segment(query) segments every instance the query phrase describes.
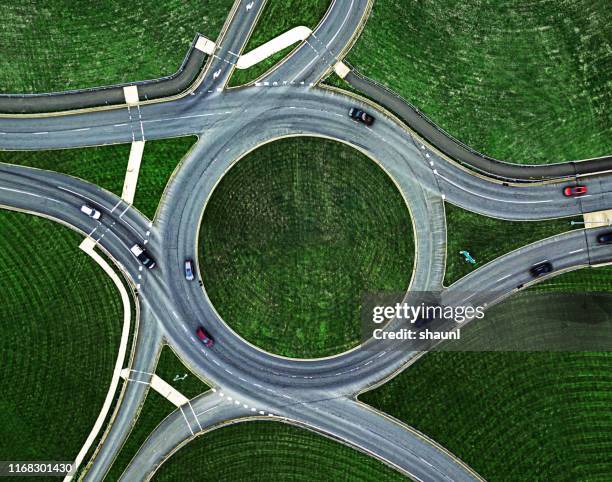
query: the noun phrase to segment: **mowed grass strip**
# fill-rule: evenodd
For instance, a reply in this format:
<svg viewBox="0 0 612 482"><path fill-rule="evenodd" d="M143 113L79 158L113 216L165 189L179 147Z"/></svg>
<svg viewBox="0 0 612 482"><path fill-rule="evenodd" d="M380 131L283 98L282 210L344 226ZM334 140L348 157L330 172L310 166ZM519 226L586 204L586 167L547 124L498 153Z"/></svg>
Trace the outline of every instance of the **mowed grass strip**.
<svg viewBox="0 0 612 482"><path fill-rule="evenodd" d="M429 0L407 3L401 0L376 0L364 30L347 57L348 61L360 71L393 89L418 108L449 133L479 151L500 159L518 163L548 163L606 155L612 151L610 112L612 93L610 86L610 63L612 12L605 1L580 1L500 2L489 0L462 2L447 0Z"/></svg>
<svg viewBox="0 0 612 482"><path fill-rule="evenodd" d="M110 383L119 345L123 321L123 309L117 289L99 266L78 248L83 237L52 221L26 214L0 210L0 323L2 331L0 354L2 367L0 405L0 459L5 460L74 460L95 422L103 403Z"/></svg>
<svg viewBox="0 0 612 482"><path fill-rule="evenodd" d="M578 227L570 224L571 220L578 220L582 218L568 218L539 221L507 221L480 215L446 203L445 207L447 224L447 254L445 278L445 285L448 286L472 271L497 258L519 248L542 239L562 233ZM476 261L476 266L466 262L464 256L459 253L466 249Z"/></svg>
<svg viewBox="0 0 612 482"><path fill-rule="evenodd" d="M313 30L324 16L331 3L331 0L310 0L306 2L298 0L269 0L265 6L263 11L243 52L247 53L268 41L297 26L307 26ZM243 85L256 79L262 75L285 57L297 47L299 43L280 51L252 67L243 70L235 69L229 81L229 86L236 86ZM289 81L290 79L280 79Z"/></svg>
<svg viewBox="0 0 612 482"><path fill-rule="evenodd" d="M208 295L223 319L244 338L265 350L291 357L315 357L331 355L356 346L360 341L360 307L362 294L367 291L402 291L407 289L411 277L414 253L412 226L408 210L401 195L392 181L380 167L358 151L336 142L312 138L289 138L262 146L238 162L219 183L206 206L200 231L199 254L201 273Z"/></svg>
<svg viewBox="0 0 612 482"><path fill-rule="evenodd" d="M13 164L55 171L88 181L121 197L130 152L131 144L117 144L82 148L35 151L0 151L0 162ZM134 206L149 218L153 218L166 184L180 161L188 152L197 140L195 135L175 138L147 141L144 149L134 201Z"/></svg>
<svg viewBox="0 0 612 482"><path fill-rule="evenodd" d="M612 371L612 355L608 352L431 352L386 384L359 397L363 401L394 416L430 436L468 464L487 480L607 480L612 472ZM584 269L566 273L532 287L530 291L563 291L570 292L593 291L612 291L612 267Z"/></svg>
<svg viewBox="0 0 612 482"><path fill-rule="evenodd" d="M205 0L198 2L185 2L180 0L125 2L99 2L92 8L84 7L83 3L65 1L47 2L36 0L13 2L4 0L0 3L3 14L2 28L0 32L0 90L4 93L34 93L60 91L157 78L175 73L181 64L197 31L215 41L233 4L233 0Z"/></svg>
<svg viewBox="0 0 612 482"><path fill-rule="evenodd" d="M255 421L241 423L212 431L197 438L181 449L161 466L152 479L156 482L178 482L196 480L250 481L334 481L398 481L406 479L383 463L344 445L300 428L276 422Z"/></svg>

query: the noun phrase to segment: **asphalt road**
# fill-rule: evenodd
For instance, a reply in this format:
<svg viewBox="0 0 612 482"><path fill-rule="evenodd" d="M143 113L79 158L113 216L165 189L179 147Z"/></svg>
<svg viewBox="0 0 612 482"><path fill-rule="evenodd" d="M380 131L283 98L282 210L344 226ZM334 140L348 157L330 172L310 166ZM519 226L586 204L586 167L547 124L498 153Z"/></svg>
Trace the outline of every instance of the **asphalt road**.
<svg viewBox="0 0 612 482"><path fill-rule="evenodd" d="M144 480L177 447L203 430L244 417L266 417L295 423L344 442L378 458L417 480L474 480L480 478L454 456L420 434L354 400L358 393L390 377L422 354L420 345L405 341L383 344L372 339L358 349L324 360L289 360L262 351L246 343L221 320L199 283L185 281L181 268L185 258L197 259L195 251L202 209L216 184L230 166L258 144L287 135L312 135L329 137L353 146L374 159L392 176L405 199L414 223L417 253L411 291L441 290L447 302L462 302L473 293L472 302L495 304L530 279L527 271L533 260L550 259L558 271L612 260L612 247L594 243L598 229L578 230L524 247L521 256L505 256L479 269L447 289L442 288L446 250L444 200L475 212L504 219L537 220L569 216L612 207L612 176L593 176L580 180L589 186L589 195L579 199L567 199L560 193L568 181L522 185L506 184L469 171L437 153L436 149L418 141L397 121L380 112L372 128L356 123L346 116L350 105L372 108L347 96L314 86L351 42L370 5L366 1L351 0L352 9L347 2L335 2L311 38L258 86L224 90L224 85L264 3L255 1L247 11L245 1L237 3L197 89L191 94L169 102L75 114L37 117L0 116L0 149L41 149L98 145L194 134L201 136L168 187L154 224L113 195L91 184L55 173L0 164L0 204L53 218L95 239L137 289L142 313L131 369L150 373L163 339L170 344L188 367L214 385L217 391L191 402L194 407L181 407L152 434L124 475L123 480ZM148 385L128 382L114 421L85 479L101 481L126 438ZM143 270L128 249L134 242L145 243L159 265L155 270ZM206 350L195 337L195 327L204 324L218 343ZM104 215L99 223L83 216L78 209L85 200L99 207ZM483 287L495 286L496 296L489 300Z"/></svg>

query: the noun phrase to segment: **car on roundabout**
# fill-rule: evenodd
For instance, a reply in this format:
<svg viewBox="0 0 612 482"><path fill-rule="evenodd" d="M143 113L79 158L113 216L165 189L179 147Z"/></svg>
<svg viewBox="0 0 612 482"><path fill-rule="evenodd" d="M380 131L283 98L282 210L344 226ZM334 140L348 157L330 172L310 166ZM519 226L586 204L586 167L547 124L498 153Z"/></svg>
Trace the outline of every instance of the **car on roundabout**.
<svg viewBox="0 0 612 482"><path fill-rule="evenodd" d="M205 331L203 327L199 326L196 330L196 334L197 336L203 344L207 347L211 347L214 345L214 341L210 335Z"/></svg>
<svg viewBox="0 0 612 482"><path fill-rule="evenodd" d="M362 110L352 106L349 110L348 114L351 118L356 120L368 126L372 125L374 121L374 117Z"/></svg>
<svg viewBox="0 0 612 482"><path fill-rule="evenodd" d="M186 280L191 281L195 278L193 270L193 262L191 259L187 259L184 263L184 272Z"/></svg>

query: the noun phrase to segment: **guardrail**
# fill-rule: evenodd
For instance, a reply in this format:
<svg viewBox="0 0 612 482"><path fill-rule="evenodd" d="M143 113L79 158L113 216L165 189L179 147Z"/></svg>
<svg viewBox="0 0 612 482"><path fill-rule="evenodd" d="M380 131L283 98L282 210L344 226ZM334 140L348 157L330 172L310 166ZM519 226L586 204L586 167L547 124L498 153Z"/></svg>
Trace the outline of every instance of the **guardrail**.
<svg viewBox="0 0 612 482"><path fill-rule="evenodd" d="M365 94L373 100L395 114L420 136L451 158L486 175L506 180L519 181L538 181L570 177L583 176L612 171L612 156L544 165L521 165L508 163L477 152L443 130L416 108L402 97L385 86L361 74L352 68L344 79L349 85Z"/></svg>
<svg viewBox="0 0 612 482"><path fill-rule="evenodd" d="M77 109L126 104L123 88L134 85L138 87L139 101L158 99L179 94L184 91L195 81L203 66L207 55L194 47L201 34L196 34L180 67L174 74L156 79L93 88L41 94L0 94L0 113L11 114L31 114L57 112Z"/></svg>

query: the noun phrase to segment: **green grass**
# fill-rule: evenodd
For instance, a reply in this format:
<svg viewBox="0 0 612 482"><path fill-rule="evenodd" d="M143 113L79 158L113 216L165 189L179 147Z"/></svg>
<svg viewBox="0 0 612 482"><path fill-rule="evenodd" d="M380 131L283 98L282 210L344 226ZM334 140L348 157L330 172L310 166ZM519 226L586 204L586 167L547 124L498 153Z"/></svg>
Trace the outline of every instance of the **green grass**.
<svg viewBox="0 0 612 482"><path fill-rule="evenodd" d="M161 466L152 479L156 482L178 482L200 480L246 481L351 481L397 481L406 479L380 462L355 450L303 429L276 422L257 421L241 423L212 431L198 438L180 450Z"/></svg>
<svg viewBox="0 0 612 482"><path fill-rule="evenodd" d="M121 195L130 149L130 144L111 145L73 149L48 150L36 151L0 151L0 162L50 170L73 176L95 184L119 196Z"/></svg>
<svg viewBox="0 0 612 482"><path fill-rule="evenodd" d="M248 52L283 33L297 26L307 26L313 30L324 16L332 0L310 0L306 2L298 0L269 0L262 13L245 48L244 53ZM229 86L235 86L243 85L256 79L285 57L300 44L296 44L281 51L248 69L234 71L230 79Z"/></svg>
<svg viewBox="0 0 612 482"><path fill-rule="evenodd" d="M447 257L445 277L445 285L448 286L475 269L500 256L531 243L572 229L576 226L569 225L571 218L531 222L518 222L501 220L480 215L467 211L446 202L445 206L447 223ZM465 261L463 256L458 253L462 250L466 250L473 256L477 263L475 267Z"/></svg>
<svg viewBox="0 0 612 482"><path fill-rule="evenodd" d="M121 197L131 144L119 144L84 148L36 151L0 151L0 162L8 163L56 171L91 182ZM163 191L169 178L179 162L197 140L195 136L183 137L150 141L146 141L134 202L134 206L150 218L154 216Z"/></svg>
<svg viewBox="0 0 612 482"><path fill-rule="evenodd" d="M5 460L73 460L83 445L100 411L110 383L122 331L123 310L117 289L97 264L78 248L82 237L67 228L48 220L30 215L1 210L0 216L0 324L2 331L0 354L2 369L2 394L0 398L0 459Z"/></svg>
<svg viewBox="0 0 612 482"><path fill-rule="evenodd" d="M488 480L608 480L612 469L612 393L612 355L608 352L436 352L429 353L394 379L373 391L360 395L361 400L400 419L431 437L463 460ZM566 273L533 287L529 291L612 291L612 267L603 267ZM427 407L421 411L413 407Z"/></svg>
<svg viewBox="0 0 612 482"><path fill-rule="evenodd" d="M364 74L384 83L416 106L449 133L476 149L497 158L518 163L547 163L605 155L612 151L610 59L612 11L604 0L580 1L499 2L491 0L460 2L453 0L427 0L408 4L400 0L377 0L362 34L347 57L348 61Z"/></svg>
<svg viewBox="0 0 612 482"><path fill-rule="evenodd" d="M150 141L146 141L134 202L134 206L152 220L164 190L168 181L181 159L186 155L197 140L197 136L189 136L176 138Z"/></svg>
<svg viewBox="0 0 612 482"><path fill-rule="evenodd" d="M404 291L411 278L414 250L412 228L409 213L399 192L391 180L378 166L356 150L332 141L310 138L289 138L262 146L237 163L220 182L207 205L200 230L199 257L204 284L212 302L224 320L249 341L267 350L287 356L304 357L326 356L348 349L359 343L360 333L359 313L362 293L366 291Z"/></svg>
<svg viewBox="0 0 612 482"><path fill-rule="evenodd" d="M113 482L119 479L124 470L151 433L176 407L162 396L150 388L140 413L134 424L131 432L105 478L106 482ZM170 347L164 346L160 354L155 372L160 377L190 399L209 390L209 386L199 379L189 370L183 364ZM172 379L177 375L188 374L186 378L176 381Z"/></svg>
<svg viewBox="0 0 612 482"><path fill-rule="evenodd" d="M188 398L191 399L200 394L209 390L210 388L206 383L201 380L188 369L184 365L169 346L165 346L161 352L155 372L156 374Z"/></svg>
<svg viewBox="0 0 612 482"><path fill-rule="evenodd" d="M1 4L4 21L0 33L0 90L5 93L58 91L156 78L174 73L180 65L197 31L215 41L234 0L205 0L193 3L175 0L161 2L148 0L135 3L101 2L87 6L80 3L67 1L46 2L39 0L27 0L23 2L11 2L4 0Z"/></svg>

